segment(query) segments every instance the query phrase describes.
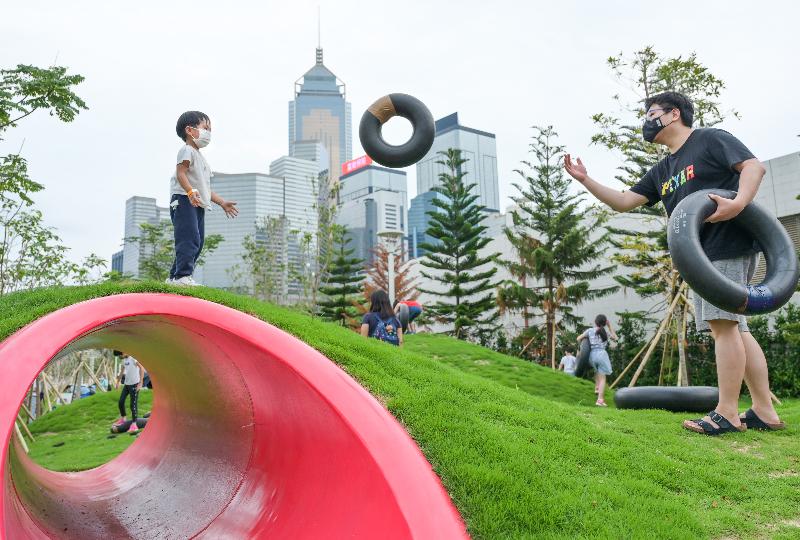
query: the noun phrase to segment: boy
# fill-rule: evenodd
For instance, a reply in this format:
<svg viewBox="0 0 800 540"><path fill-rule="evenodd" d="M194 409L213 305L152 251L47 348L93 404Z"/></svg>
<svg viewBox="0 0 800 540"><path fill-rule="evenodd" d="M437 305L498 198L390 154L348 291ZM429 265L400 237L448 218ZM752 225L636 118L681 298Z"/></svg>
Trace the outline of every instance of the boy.
<svg viewBox="0 0 800 540"><path fill-rule="evenodd" d="M136 422L138 417L138 394L142 387L142 383L144 376L144 368L132 357L123 353L123 361L117 378L118 382L123 382L123 386L118 404L120 413L120 417L113 425L118 426L126 422L126 413L125 404L127 396L130 396L130 404L132 419L133 421L129 428L129 432L135 432L139 430Z"/></svg>
<svg viewBox="0 0 800 540"><path fill-rule="evenodd" d="M561 359L559 365L559 370L563 370L565 374L575 376L576 364L577 360L573 353L570 349L565 349L565 355Z"/></svg>
<svg viewBox="0 0 800 540"><path fill-rule="evenodd" d="M177 134L186 144L178 151L176 171L171 180L170 216L174 227L175 257L167 283L188 286L198 285L192 277L197 260L202 250L204 239L204 212L211 209L211 202L218 204L230 219L239 214L235 202L227 201L212 191L210 185L211 169L199 150L210 143L211 129L209 117L200 111L189 111L182 114L177 121L176 130Z"/></svg>
<svg viewBox="0 0 800 540"><path fill-rule="evenodd" d="M565 170L597 198L618 212L626 212L644 204L650 206L662 201L669 215L681 199L698 190L712 188L730 189L738 192L734 200L709 195L717 204L717 210L709 217L701 235L701 244L712 263L730 278L746 284L754 271L756 250L752 238L734 223L729 221L753 200L765 172L764 167L742 143L726 131L711 128L692 129L694 110L692 103L686 96L676 92L664 92L645 100L645 118L642 131L644 140L668 147L670 154L658 163L630 190L621 192L603 185L592 179L579 158L574 163L568 153L565 157ZM744 317L718 309L695 294L696 324L698 331L710 331L714 339L719 391L718 407L702 419L683 421L684 428L698 433L710 435L743 431L748 427L758 429L780 429L784 427L772 405L766 360L760 347L750 333ZM743 378L749 388L753 405L741 419L738 413L738 399Z"/></svg>

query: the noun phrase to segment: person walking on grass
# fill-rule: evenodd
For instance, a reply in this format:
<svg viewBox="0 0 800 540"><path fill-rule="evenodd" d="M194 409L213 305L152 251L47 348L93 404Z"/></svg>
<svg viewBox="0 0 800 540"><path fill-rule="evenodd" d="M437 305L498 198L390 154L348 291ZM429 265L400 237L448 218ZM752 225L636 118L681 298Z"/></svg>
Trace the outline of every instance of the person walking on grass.
<svg viewBox="0 0 800 540"><path fill-rule="evenodd" d="M573 161L568 153L563 163L567 172L597 198L619 212L626 212L645 204L651 206L661 201L669 215L681 200L695 191L712 188L726 189L738 192L733 200L709 194L718 207L708 220L700 235L701 245L714 266L730 279L743 285L747 284L755 269L757 248L752 236L732 221L754 198L765 173L765 168L746 146L728 132L713 128L692 129L694 108L688 97L676 92L665 92L646 99L644 103L643 137L645 141L666 146L670 153L646 173L642 179L628 191L620 191L606 186L591 178L581 160ZM718 407L703 418L683 421L683 427L694 432L709 435L744 431L748 428L771 430L786 428L772 405L766 359L758 343L750 333L745 316L720 310L695 294L694 299L697 331L711 333L714 339L719 395ZM752 400L752 408L739 416L738 403L743 380L747 384Z"/></svg>
<svg viewBox="0 0 800 540"><path fill-rule="evenodd" d="M122 364L117 378L123 385L118 404L120 413L120 418L112 425L119 426L126 422L126 399L130 395L130 403L132 422L128 431L133 432L138 431L137 421L138 417L138 394L141 389L144 378L144 368L137 360L129 355L124 354Z"/></svg>
<svg viewBox="0 0 800 540"><path fill-rule="evenodd" d="M170 284L186 286L199 285L192 277L204 243L204 219L206 210L211 210L212 201L220 206L230 219L238 215L237 202L227 201L211 190L210 182L212 171L200 150L210 143L211 125L209 117L204 113L197 111L189 111L182 114L177 121L176 130L178 136L185 143L178 152L176 169L171 181L170 217L174 228L175 258L166 282Z"/></svg>
<svg viewBox="0 0 800 540"><path fill-rule="evenodd" d="M387 293L382 290L375 290L370 297L371 303L369 312L364 315L361 327L361 335L365 337L372 337L396 346L402 346L403 342L403 332L402 327L393 310Z"/></svg>
<svg viewBox="0 0 800 540"><path fill-rule="evenodd" d="M568 375L575 376L575 372L576 368L577 360L573 353L572 349L565 349L565 355L561 359L559 365L559 370L565 371L563 372Z"/></svg>
<svg viewBox="0 0 800 540"><path fill-rule="evenodd" d="M617 337L605 315L600 314L595 319L595 326L586 330L578 339L578 347L580 347L581 340L588 339L590 346L590 354L589 359L590 365L595 369L595 392L597 395L596 405L604 407L608 405L604 402L604 395L607 376L612 373L612 368L609 356L606 350L609 340L617 341Z"/></svg>

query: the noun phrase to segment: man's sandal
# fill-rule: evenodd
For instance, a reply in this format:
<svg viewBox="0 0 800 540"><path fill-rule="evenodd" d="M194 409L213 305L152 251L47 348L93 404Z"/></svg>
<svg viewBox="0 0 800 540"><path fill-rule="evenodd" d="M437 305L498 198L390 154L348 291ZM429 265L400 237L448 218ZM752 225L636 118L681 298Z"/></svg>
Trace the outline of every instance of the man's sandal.
<svg viewBox="0 0 800 540"><path fill-rule="evenodd" d="M775 424L767 423L760 419L752 409L748 409L740 418L741 422L747 425L748 429L762 430L767 431L777 431L786 429L786 425L783 421Z"/></svg>
<svg viewBox="0 0 800 540"><path fill-rule="evenodd" d="M684 421L683 426L687 430L706 435L714 436L730 432L742 432L746 431L748 426L744 423L739 427L734 426L724 417L715 410L709 413L710 419L719 427L715 427L710 423L702 419L690 420ZM696 427L699 426L700 430ZM696 426L692 424L693 422Z"/></svg>

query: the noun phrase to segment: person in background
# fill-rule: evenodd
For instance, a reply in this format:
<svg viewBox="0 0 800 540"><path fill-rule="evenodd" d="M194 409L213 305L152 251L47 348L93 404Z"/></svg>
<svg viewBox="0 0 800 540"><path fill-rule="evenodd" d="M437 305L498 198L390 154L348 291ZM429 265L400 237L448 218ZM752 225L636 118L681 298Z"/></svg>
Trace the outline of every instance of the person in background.
<svg viewBox="0 0 800 540"><path fill-rule="evenodd" d="M375 290L370 297L371 303L369 312L364 315L361 327L361 335L365 337L372 337L396 346L402 346L403 340L403 330L400 322L393 311L392 306L387 293L382 290Z"/></svg>
<svg viewBox="0 0 800 540"><path fill-rule="evenodd" d="M565 355L561 359L559 365L559 370L565 371L563 372L568 375L575 376L575 372L576 368L577 360L573 353L572 349L565 349Z"/></svg>
<svg viewBox="0 0 800 540"><path fill-rule="evenodd" d="M606 382L606 377L612 373L612 368L609 356L606 350L609 340L617 341L617 337L605 315L599 314L595 320L595 326L586 330L578 339L578 346L580 347L581 340L588 339L590 346L590 353L589 360L590 364L595 370L595 377L597 398L596 405L603 407L607 406L604 400L604 394Z"/></svg>
<svg viewBox="0 0 800 540"><path fill-rule="evenodd" d="M113 425L118 426L126 422L126 410L125 406L127 397L130 396L130 403L132 422L128 431L133 433L139 430L136 422L138 415L138 394L142 387L142 383L144 378L144 368L136 359L127 354L123 353L123 361L117 378L119 382L123 382L123 386L118 404L120 413L120 417Z"/></svg>

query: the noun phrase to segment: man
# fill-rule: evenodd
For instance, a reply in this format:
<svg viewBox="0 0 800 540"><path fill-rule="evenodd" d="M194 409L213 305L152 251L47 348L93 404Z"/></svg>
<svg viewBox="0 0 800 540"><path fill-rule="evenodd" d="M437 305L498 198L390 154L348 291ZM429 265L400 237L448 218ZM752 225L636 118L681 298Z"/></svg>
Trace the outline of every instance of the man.
<svg viewBox="0 0 800 540"><path fill-rule="evenodd" d="M676 92L665 92L645 100L645 118L642 131L645 141L667 146L670 154L658 163L630 190L621 192L603 185L591 178L580 159L574 162L568 153L565 157L565 170L597 198L618 212L625 212L645 204L651 206L662 201L669 215L681 199L696 191L713 187L738 191L734 200L709 195L718 205L701 234L701 244L712 263L728 277L743 284L747 283L755 268L756 251L752 237L730 220L754 199L765 172L764 167L742 143L726 131L711 128L692 129L694 109L688 97ZM710 331L714 339L720 398L717 408L702 419L684 421L684 427L695 432L711 435L755 429L780 429L784 427L772 405L766 360L760 347L749 331L745 317L718 309L695 294L696 323L698 331ZM741 419L738 413L738 399L743 378L748 385L754 406Z"/></svg>

